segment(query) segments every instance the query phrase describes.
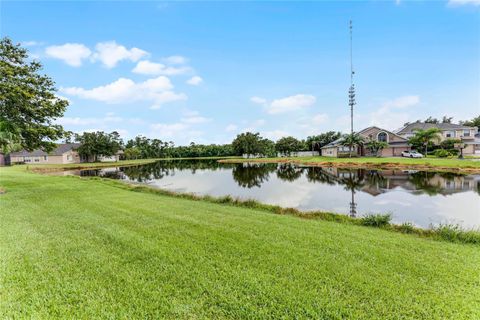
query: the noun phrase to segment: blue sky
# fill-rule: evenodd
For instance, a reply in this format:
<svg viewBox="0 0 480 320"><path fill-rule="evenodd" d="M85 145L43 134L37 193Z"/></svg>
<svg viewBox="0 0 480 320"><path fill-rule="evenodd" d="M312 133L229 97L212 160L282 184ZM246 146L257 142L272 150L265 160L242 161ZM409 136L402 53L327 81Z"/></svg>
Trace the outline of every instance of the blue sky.
<svg viewBox="0 0 480 320"><path fill-rule="evenodd" d="M26 2L2 1L0 33L28 47L32 56L44 63L44 71L56 81L60 96L68 98L71 103L63 119L59 120L67 129L77 132L92 130L117 131L127 138L140 134L184 144L194 141L200 143L227 143L238 133L249 130L274 139L288 134L300 138L330 130L348 131L349 44L348 21L352 18L354 26L354 61L357 102L355 113L355 129L377 125L394 131L405 122L432 116L452 115L458 122L480 114L480 0L452 0L440 1L273 2L67 2Z"/></svg>

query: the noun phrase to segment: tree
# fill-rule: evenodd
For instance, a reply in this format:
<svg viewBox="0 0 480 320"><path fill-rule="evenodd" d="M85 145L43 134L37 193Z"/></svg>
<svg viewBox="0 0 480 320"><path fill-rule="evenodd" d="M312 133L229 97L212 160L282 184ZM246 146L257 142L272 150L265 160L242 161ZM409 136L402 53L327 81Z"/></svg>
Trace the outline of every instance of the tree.
<svg viewBox="0 0 480 320"><path fill-rule="evenodd" d="M291 136L287 136L289 137L284 137L278 140L275 145L275 149L276 151L289 156L293 152L297 152L301 150L303 146L303 143L297 139Z"/></svg>
<svg viewBox="0 0 480 320"><path fill-rule="evenodd" d="M274 143L270 140L262 138L259 133L246 132L238 135L232 142L232 147L235 155L241 155L246 154L247 156L259 154L264 155L270 155L273 150L274 152Z"/></svg>
<svg viewBox="0 0 480 320"><path fill-rule="evenodd" d="M129 147L131 148L125 148L124 153L126 159L129 160L133 159L137 159L140 157L141 153L141 152L138 148L134 147Z"/></svg>
<svg viewBox="0 0 480 320"><path fill-rule="evenodd" d="M473 118L473 119L465 121L461 121L460 123L465 126L477 127L479 131L480 129L480 115L478 116Z"/></svg>
<svg viewBox="0 0 480 320"><path fill-rule="evenodd" d="M443 116L442 121L442 123L446 123L451 124L453 119L453 117L451 117Z"/></svg>
<svg viewBox="0 0 480 320"><path fill-rule="evenodd" d="M363 145L364 141L364 139L360 134L356 133L351 133L353 134L345 134L342 138L341 145L344 146L348 146L349 148L349 157L352 157L352 152L355 147Z"/></svg>
<svg viewBox="0 0 480 320"><path fill-rule="evenodd" d="M308 136L306 140L306 143L309 150L316 151L321 151L321 148L326 145L340 138L342 133L333 131L328 131L328 132L320 134L321 135L312 136Z"/></svg>
<svg viewBox="0 0 480 320"><path fill-rule="evenodd" d="M420 129L414 130L416 131L414 136L409 139L409 143L410 145L418 147L419 146L423 146L425 151L425 156L427 155L428 149L429 144L432 144L440 141L440 137L439 133L442 131L439 129L434 127L424 130Z"/></svg>
<svg viewBox="0 0 480 320"><path fill-rule="evenodd" d="M7 154L21 149L20 145L21 141L20 134L16 128L10 128L6 122L0 122L0 152Z"/></svg>
<svg viewBox="0 0 480 320"><path fill-rule="evenodd" d="M54 123L56 118L62 117L68 105L68 101L57 97L55 93L54 81L47 76L39 73L43 66L37 61L28 61L27 50L15 44L8 38L2 38L0 42L0 121L2 125L2 135L10 135L23 148L29 151L39 148L50 152L55 146L54 142L63 136L63 127Z"/></svg>
<svg viewBox="0 0 480 320"><path fill-rule="evenodd" d="M85 132L81 135L76 135L76 141L82 144L77 150L80 155L90 158L93 158L93 161L97 161L98 156L111 156L116 154L121 148L123 143L118 133L115 131L109 134L101 131L95 132Z"/></svg>
<svg viewBox="0 0 480 320"><path fill-rule="evenodd" d="M387 143L383 141L379 141L375 139L369 139L365 145L367 149L378 157L379 156L379 152L385 148L388 147L388 143Z"/></svg>
<svg viewBox="0 0 480 320"><path fill-rule="evenodd" d="M430 116L431 117L428 117L424 122L426 123L437 124L441 122L437 119Z"/></svg>

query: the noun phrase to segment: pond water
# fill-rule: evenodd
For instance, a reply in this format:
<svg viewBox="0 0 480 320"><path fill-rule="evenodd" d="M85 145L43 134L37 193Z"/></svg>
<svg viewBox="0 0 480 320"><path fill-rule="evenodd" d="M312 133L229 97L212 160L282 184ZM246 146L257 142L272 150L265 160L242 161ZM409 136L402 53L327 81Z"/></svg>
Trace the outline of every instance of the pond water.
<svg viewBox="0 0 480 320"><path fill-rule="evenodd" d="M78 174L82 176L100 176L145 184L155 187L174 191L216 196L229 195L246 199L255 199L261 202L305 210L325 210L353 216L360 216L370 213L392 213L394 223L410 222L421 227L427 227L441 223L455 223L467 228L480 228L480 175L464 175L452 173L394 170L349 169L329 167L313 167L288 164L255 164L251 163L233 164L223 164L213 160L173 160L138 166L76 171L67 172L67 174Z"/></svg>

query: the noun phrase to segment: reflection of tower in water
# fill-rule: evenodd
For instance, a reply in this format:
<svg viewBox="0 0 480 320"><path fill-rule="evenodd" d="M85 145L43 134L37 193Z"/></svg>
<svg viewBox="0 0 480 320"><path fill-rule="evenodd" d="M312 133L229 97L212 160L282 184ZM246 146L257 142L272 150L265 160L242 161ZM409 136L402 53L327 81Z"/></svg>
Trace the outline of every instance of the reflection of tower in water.
<svg viewBox="0 0 480 320"><path fill-rule="evenodd" d="M350 211L350 216L352 217L356 217L357 213L357 205L355 201L355 193L354 189L351 189L351 194Z"/></svg>

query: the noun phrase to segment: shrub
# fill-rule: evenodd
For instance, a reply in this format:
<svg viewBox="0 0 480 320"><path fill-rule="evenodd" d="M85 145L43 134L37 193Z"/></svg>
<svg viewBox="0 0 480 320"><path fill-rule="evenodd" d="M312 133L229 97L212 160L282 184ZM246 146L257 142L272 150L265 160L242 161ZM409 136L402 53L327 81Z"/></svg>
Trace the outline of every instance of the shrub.
<svg viewBox="0 0 480 320"><path fill-rule="evenodd" d="M409 222L405 222L398 226L397 225L397 230L403 233L413 233L415 230L415 228L413 224Z"/></svg>
<svg viewBox="0 0 480 320"><path fill-rule="evenodd" d="M443 158L447 158L445 157L451 156L450 152L446 150L442 149L437 149L438 150L435 150L434 154L436 157Z"/></svg>
<svg viewBox="0 0 480 320"><path fill-rule="evenodd" d="M441 224L432 228L437 238L453 242L469 243L474 244L480 244L480 231L472 230L463 230L459 225L451 224Z"/></svg>
<svg viewBox="0 0 480 320"><path fill-rule="evenodd" d="M360 221L362 225L366 226L379 227L383 227L389 225L392 218L392 214L367 214L367 215L361 218Z"/></svg>

